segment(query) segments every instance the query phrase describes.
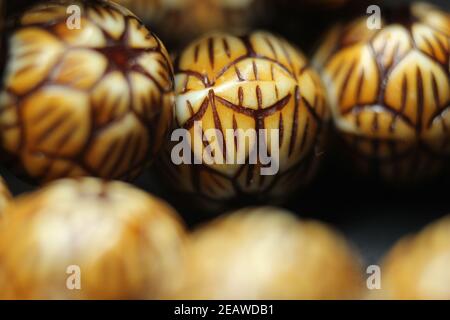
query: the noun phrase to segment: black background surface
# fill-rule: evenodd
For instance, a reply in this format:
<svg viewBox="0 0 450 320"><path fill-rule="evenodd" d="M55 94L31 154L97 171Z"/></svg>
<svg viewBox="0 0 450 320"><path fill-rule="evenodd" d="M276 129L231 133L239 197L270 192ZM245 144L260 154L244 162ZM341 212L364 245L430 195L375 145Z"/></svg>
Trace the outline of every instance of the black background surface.
<svg viewBox="0 0 450 320"><path fill-rule="evenodd" d="M334 148L330 147L325 155L324 164L318 178L310 188L296 194L286 207L290 209L302 217L314 218L330 223L345 234L352 242L362 255L366 264L376 263L393 244L400 238L405 235L418 230L431 221L450 212L450 183L447 175L432 183L420 186L404 186L400 188L396 188L359 178L347 170L345 164L338 161ZM159 182L148 169L135 183L139 186L151 192L164 197L173 204L173 194L163 191ZM15 194L19 194L34 188L18 179L4 168L0 168L0 174L6 179L8 184ZM183 210L182 214L191 227L205 220L196 210ZM312 29L296 30L295 40L290 32L287 36L292 41L301 43L302 31L307 39L311 38ZM439 1L429 1L437 4L450 10L450 1L446 0ZM328 16L324 16L318 23L322 28L331 21ZM317 35L323 30L315 30ZM389 1L398 3L408 1ZM21 0L8 3L15 4ZM284 29L279 27L278 33ZM21 1L27 4L31 1Z"/></svg>

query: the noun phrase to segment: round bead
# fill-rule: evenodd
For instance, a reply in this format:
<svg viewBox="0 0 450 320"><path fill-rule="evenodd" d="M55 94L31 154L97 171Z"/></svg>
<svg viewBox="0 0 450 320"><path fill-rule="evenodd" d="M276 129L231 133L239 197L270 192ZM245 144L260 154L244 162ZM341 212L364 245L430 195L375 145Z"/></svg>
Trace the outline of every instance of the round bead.
<svg viewBox="0 0 450 320"><path fill-rule="evenodd" d="M362 291L362 276L357 258L344 239L332 229L318 222L299 220L288 212L277 208L264 207L260 208L245 209L226 215L194 232L187 247L187 267L181 291L175 297L183 299L335 299L359 298Z"/></svg>
<svg viewBox="0 0 450 320"><path fill-rule="evenodd" d="M324 81L328 89L330 104L335 124L362 170L390 181L421 180L438 174L450 153L450 57L450 18L446 13L431 5L420 3L397 11L383 10L381 29L369 28L367 15L345 25L341 24L334 27L327 36L315 59L315 63L321 67Z"/></svg>
<svg viewBox="0 0 450 320"><path fill-rule="evenodd" d="M382 266L383 275L382 280L382 291L376 296L385 299L442 299L446 300L450 299L450 215L433 223L418 234L414 236L407 237L398 242L390 252L385 259Z"/></svg>
<svg viewBox="0 0 450 320"><path fill-rule="evenodd" d="M175 87L177 97L175 111L177 127L189 131L192 159L200 159L202 163L174 165L170 155L173 145L169 148L165 162L168 166L169 180L179 191L203 200L206 205L218 206L238 200L248 200L279 201L299 186L307 185L313 176L322 152L322 144L328 116L324 90L318 75L310 66L302 53L282 38L266 32L259 31L243 37L222 33L213 33L194 42L183 51L176 66ZM216 150L213 162L198 146L197 142L202 141ZM267 159L262 159L261 154L272 155L272 172L262 173L263 163L267 164ZM216 132L210 136L205 135L212 130Z"/></svg>
<svg viewBox="0 0 450 320"><path fill-rule="evenodd" d="M82 178L78 180L66 179L55 182L36 192L17 198L7 209L1 225L0 240L0 297L8 299L116 299L157 298L177 284L184 246L185 231L173 209L160 200L122 182L107 183L93 178ZM77 280L81 285L81 290L77 290Z"/></svg>
<svg viewBox="0 0 450 320"><path fill-rule="evenodd" d="M137 175L143 167L159 150L173 119L173 73L171 63L163 45L157 37L143 26L136 17L124 8L111 2L81 0L77 1L52 1L31 8L22 15L14 28L6 33L8 48L0 97L0 127L1 147L7 155L9 165L21 174L31 180L42 182L64 177L93 176L111 179L130 179ZM68 15L68 4L72 5L72 15Z"/></svg>

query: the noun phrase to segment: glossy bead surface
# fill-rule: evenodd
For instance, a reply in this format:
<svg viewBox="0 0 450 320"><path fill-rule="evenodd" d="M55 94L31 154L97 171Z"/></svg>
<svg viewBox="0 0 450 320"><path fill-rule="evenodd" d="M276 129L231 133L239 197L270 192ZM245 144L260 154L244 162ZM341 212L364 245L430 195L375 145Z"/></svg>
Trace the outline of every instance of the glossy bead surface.
<svg viewBox="0 0 450 320"><path fill-rule="evenodd" d="M450 299L450 215L433 223L417 234L405 238L399 241L384 259L382 266L383 275L382 280L382 289L375 297L386 299L442 299L446 300Z"/></svg>
<svg viewBox="0 0 450 320"><path fill-rule="evenodd" d="M173 119L173 78L171 62L163 45L157 37L143 26L134 15L124 8L111 2L97 1L51 1L34 7L23 13L16 26L6 33L8 48L0 98L0 126L1 146L8 165L30 180L41 182L67 177L86 176L128 180L136 176L147 163L159 150ZM71 17L67 14L68 3L81 9L78 21L75 8Z"/></svg>
<svg viewBox="0 0 450 320"><path fill-rule="evenodd" d="M36 192L17 198L6 210L0 225L0 298L7 299L139 299L156 298L170 290L177 285L177 276L182 266L185 231L175 211L164 202L123 182L107 182L92 178L65 179L54 182ZM81 283L81 290L76 290L77 283Z"/></svg>
<svg viewBox="0 0 450 320"><path fill-rule="evenodd" d="M183 51L176 66L175 88L176 92L176 127L188 130L193 158L202 160L200 164L190 164L173 165L169 155L165 158L170 175L168 179L177 190L216 204L223 205L230 202L253 198L265 201L276 201L286 197L299 186L306 186L312 179L322 154L328 116L328 111L323 87L318 75L301 52L282 38L263 31L259 31L243 37L222 33L213 33L194 42ZM260 151L273 157L271 164L278 164L278 171L264 173L260 170L267 165L259 154L257 161L251 161L253 156ZM203 139L205 144L215 148L214 160L212 164L195 142ZM216 130L209 138L205 133ZM202 127L197 130L196 124Z"/></svg>
<svg viewBox="0 0 450 320"><path fill-rule="evenodd" d="M187 267L182 289L175 298L184 299L311 299L335 299L360 298L363 283L358 258L345 240L331 228L318 222L300 220L285 210L268 207L243 209L224 216L194 231L188 244L187 255Z"/></svg>
<svg viewBox="0 0 450 320"><path fill-rule="evenodd" d="M450 17L446 12L427 4L418 3L393 11L382 11L380 29L369 28L367 17L362 17L344 25L337 25L330 31L316 56L315 63L321 68L324 81L328 89L330 104L335 124L360 169L365 173L374 174L386 180L403 181L417 181L439 175L450 154L450 46Z"/></svg>

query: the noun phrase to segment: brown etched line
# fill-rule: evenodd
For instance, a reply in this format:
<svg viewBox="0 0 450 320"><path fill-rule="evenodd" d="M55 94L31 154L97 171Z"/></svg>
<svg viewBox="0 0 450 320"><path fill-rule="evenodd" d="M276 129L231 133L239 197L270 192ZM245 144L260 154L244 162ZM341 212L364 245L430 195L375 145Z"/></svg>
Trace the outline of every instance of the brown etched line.
<svg viewBox="0 0 450 320"><path fill-rule="evenodd" d="M172 67L164 55L160 52L157 53L159 53L159 57L155 57L155 59L161 68L161 69L166 70L167 75L168 74L171 73L172 69Z"/></svg>
<svg viewBox="0 0 450 320"><path fill-rule="evenodd" d="M165 83L170 83L170 79L168 74L161 68L157 73L162 79Z"/></svg>
<svg viewBox="0 0 450 320"><path fill-rule="evenodd" d="M243 106L244 94L243 89L244 88L240 87L238 89L238 99L239 107L242 107Z"/></svg>
<svg viewBox="0 0 450 320"><path fill-rule="evenodd" d="M246 108L241 105L236 105L223 98L219 96L214 97L223 105L231 109L236 112L252 117L254 116L255 112L255 110Z"/></svg>
<svg viewBox="0 0 450 320"><path fill-rule="evenodd" d="M286 47L286 41L282 39L279 44L281 49L287 60L292 74L293 74L295 80L297 77L295 73L294 66L290 55Z"/></svg>
<svg viewBox="0 0 450 320"><path fill-rule="evenodd" d="M191 118L195 113L192 105L190 101L188 100L187 99L186 104L190 113Z"/></svg>
<svg viewBox="0 0 450 320"><path fill-rule="evenodd" d="M437 55L435 49L431 43L427 38L426 36L422 36L422 39L431 52L431 54L433 57L437 57ZM423 51L422 49L421 51Z"/></svg>
<svg viewBox="0 0 450 320"><path fill-rule="evenodd" d="M238 127L237 120L236 122L235 114L233 114L233 125L234 137L235 151L238 151L239 147L239 138L238 140L239 131L237 131Z"/></svg>
<svg viewBox="0 0 450 320"><path fill-rule="evenodd" d="M100 164L102 168L105 168L109 162L109 159L111 159L114 153L117 148L119 140L114 140L109 144L107 150L106 148L106 152L104 152L100 160L97 164L98 165Z"/></svg>
<svg viewBox="0 0 450 320"><path fill-rule="evenodd" d="M23 74L28 72L34 69L35 69L36 65L30 64L29 64L25 66L16 71L15 72L15 77L17 77L18 78L23 76Z"/></svg>
<svg viewBox="0 0 450 320"><path fill-rule="evenodd" d="M388 105L376 105L381 108L386 112L390 113L392 115L397 117L413 128L417 127L416 126L412 120L408 118L405 114ZM351 112L355 114L355 115L361 112L367 108L369 109L373 106L369 105L356 105L351 108L342 112L341 111L342 115L346 115L350 113Z"/></svg>
<svg viewBox="0 0 450 320"><path fill-rule="evenodd" d="M41 134L36 137L35 142L36 144L40 144L42 143L49 138L50 134L60 128L64 125L66 119L70 118L70 112L65 112L55 119L48 125L46 130L44 130Z"/></svg>
<svg viewBox="0 0 450 320"><path fill-rule="evenodd" d="M108 178L109 177L114 177L119 175L118 171L120 167L120 164L123 163L126 153L126 151L129 145L131 136L128 134L126 138L122 140L120 145L118 149L116 150L116 154L115 159L112 160L111 165L107 173Z"/></svg>
<svg viewBox="0 0 450 320"><path fill-rule="evenodd" d="M330 75L333 80L337 80L336 79L343 69L345 64L343 63L339 63L338 67L332 72L331 71L331 75Z"/></svg>
<svg viewBox="0 0 450 320"><path fill-rule="evenodd" d="M357 128L361 128L361 111L360 113L357 109L353 109L352 112L353 113L355 114L355 123ZM357 111L359 112L354 112Z"/></svg>
<svg viewBox="0 0 450 320"><path fill-rule="evenodd" d="M122 101L122 97L118 96L110 103L106 102L105 105L105 110L110 112L106 112L105 118L108 119L113 119L115 116L120 106ZM106 98L101 100L105 101L108 101L107 97L103 97ZM108 109L108 104L109 104L109 108Z"/></svg>
<svg viewBox="0 0 450 320"><path fill-rule="evenodd" d="M188 90L189 79L189 75L185 75L185 81L183 83L183 88L181 92L182 93L186 93L190 90Z"/></svg>
<svg viewBox="0 0 450 320"><path fill-rule="evenodd" d="M226 54L229 59L231 56L230 48L228 42L226 38L223 38L222 41L223 47Z"/></svg>
<svg viewBox="0 0 450 320"><path fill-rule="evenodd" d="M141 74L145 76L151 80L157 87L161 92L166 93L170 93L171 89L172 88L166 88L156 80L156 78L141 66L139 65L134 65L131 70Z"/></svg>
<svg viewBox="0 0 450 320"><path fill-rule="evenodd" d="M260 117L264 118L269 116L279 111L285 107L288 103L290 100L292 95L290 93L285 96L285 97L280 100L279 100L272 105L266 108L257 111L257 115Z"/></svg>
<svg viewBox="0 0 450 320"><path fill-rule="evenodd" d="M298 70L298 74L299 76L306 72L306 70L310 69L310 65L309 62L299 68ZM313 78L313 81L317 86L318 84L316 80L315 77L311 77Z"/></svg>
<svg viewBox="0 0 450 320"><path fill-rule="evenodd" d="M246 58L255 56L256 54L256 53L251 43L250 39L248 35L244 35L244 36L239 37L240 39L243 43L246 49L247 53L245 56Z"/></svg>
<svg viewBox="0 0 450 320"><path fill-rule="evenodd" d="M348 69L343 81L342 86L340 89L339 99L338 100L340 105L342 105L344 98L345 95L347 91L347 88L349 84L350 77L351 77L353 72L356 67L357 60L353 60L349 68Z"/></svg>
<svg viewBox="0 0 450 320"><path fill-rule="evenodd" d="M283 142L284 134L284 125L283 114L284 113L280 112L279 121L279 126L278 124L279 130L279 146L280 148Z"/></svg>
<svg viewBox="0 0 450 320"><path fill-rule="evenodd" d="M213 119L215 127L219 130L223 138L224 137L225 137L221 122L220 117L218 113L217 108L215 101L215 95L213 90L209 90L208 95L209 99L211 103L212 111L213 115ZM220 142L219 146L221 150L223 157L225 157L227 153L226 149L226 145Z"/></svg>
<svg viewBox="0 0 450 320"><path fill-rule="evenodd" d="M270 71L271 76L271 80L273 81L275 80L274 73L274 66L275 65L271 64Z"/></svg>
<svg viewBox="0 0 450 320"><path fill-rule="evenodd" d="M69 140L71 136L75 133L78 127L78 124L74 123L67 129L66 128L66 132L58 138L55 144L56 149L58 150L62 148Z"/></svg>
<svg viewBox="0 0 450 320"><path fill-rule="evenodd" d="M368 48L373 56L374 56L374 60L376 64L377 68L376 67L377 77L377 82L376 80L377 85L378 97L377 101L381 104L383 103L385 92L385 85L384 85L382 80L382 76L386 76L384 74L384 68L382 64L379 60L375 58L377 55L373 46L370 42ZM392 65L391 67L391 71L393 69Z"/></svg>
<svg viewBox="0 0 450 320"><path fill-rule="evenodd" d="M315 91L314 98L312 105L312 107L315 111L316 110L319 108L318 105L318 100L319 98L317 93Z"/></svg>
<svg viewBox="0 0 450 320"><path fill-rule="evenodd" d="M416 49L418 50L424 55L430 59L434 62L435 62L438 67L441 68L444 73L448 73L448 68L447 70L448 64L447 65L448 59L448 53L446 56L446 60L445 62L441 62L437 57L421 49Z"/></svg>
<svg viewBox="0 0 450 320"><path fill-rule="evenodd" d="M23 60L32 59L34 55L41 53L42 49L38 48L33 48L35 49L30 49L17 54L16 55L16 56L18 60Z"/></svg>
<svg viewBox="0 0 450 320"><path fill-rule="evenodd" d="M209 104L209 100L208 97L205 97L199 109L196 114L189 119L187 120L183 126L185 129L189 129L193 127L195 121L200 121L206 112Z"/></svg>
<svg viewBox="0 0 450 320"><path fill-rule="evenodd" d="M258 108L258 110L262 109L263 105L263 99L261 90L258 84L256 87L256 93Z"/></svg>
<svg viewBox="0 0 450 320"><path fill-rule="evenodd" d="M293 123L291 131L291 138L289 146L288 156L290 157L291 156L294 149L297 137L298 123L298 118L300 102L301 100L299 87L297 86L295 87L294 100L294 108Z"/></svg>
<svg viewBox="0 0 450 320"><path fill-rule="evenodd" d="M234 69L239 81L242 81L240 82L244 81L244 79L241 74L240 70L238 69L237 65L234 65Z"/></svg>
<svg viewBox="0 0 450 320"><path fill-rule="evenodd" d="M317 114L315 110L310 104L307 100L307 99L302 96L301 99L301 100L304 104L308 110L311 115L312 115L314 119L317 123L318 126L320 127L322 123L322 121L321 117Z"/></svg>
<svg viewBox="0 0 450 320"><path fill-rule="evenodd" d="M379 114L375 112L373 115L372 124L372 132L376 133L377 131L378 133L379 127Z"/></svg>
<svg viewBox="0 0 450 320"><path fill-rule="evenodd" d="M128 45L130 37L131 28L130 27L131 21L130 16L126 16L125 18L124 16L124 29L122 32L122 33L119 38L119 41L126 45ZM135 18L134 20L136 20ZM138 24L139 26L139 23ZM147 35L146 36L147 38Z"/></svg>
<svg viewBox="0 0 450 320"><path fill-rule="evenodd" d="M198 61L200 46L199 44L196 44L194 50L194 62L197 63Z"/></svg>
<svg viewBox="0 0 450 320"><path fill-rule="evenodd" d="M256 65L255 60L252 60L252 64L253 72L255 80L258 80L258 69Z"/></svg>
<svg viewBox="0 0 450 320"><path fill-rule="evenodd" d="M264 36L264 39L266 43L271 51L273 55L274 59L278 59L278 57L275 49L272 42L271 41L267 36Z"/></svg>
<svg viewBox="0 0 450 320"><path fill-rule="evenodd" d="M416 82L417 102L417 117L418 115L417 122L417 131L420 132L423 126L423 122L422 124L423 119L424 107L424 103L423 82L422 73L419 67L417 65L416 70Z"/></svg>
<svg viewBox="0 0 450 320"><path fill-rule="evenodd" d="M275 91L275 95L277 100L279 100L279 90L277 84L275 83L274 87Z"/></svg>
<svg viewBox="0 0 450 320"><path fill-rule="evenodd" d="M401 102L400 113L402 113L403 114L406 108L407 102L408 86L408 79L406 75L407 74L403 74L401 88L401 93L400 91L401 97Z"/></svg>
<svg viewBox="0 0 450 320"><path fill-rule="evenodd" d="M180 74L184 74L188 76L192 76L196 78L202 82L205 87L210 87L214 84L210 82L207 76L198 72L190 70L180 70L176 73Z"/></svg>
<svg viewBox="0 0 450 320"><path fill-rule="evenodd" d="M214 68L214 40L211 36L207 41L208 43L208 56L211 67Z"/></svg>
<svg viewBox="0 0 450 320"><path fill-rule="evenodd" d="M42 108L32 117L31 118L31 122L36 123L38 123L45 119L51 111L49 110L52 108ZM15 107L14 105L11 106Z"/></svg>
<svg viewBox="0 0 450 320"><path fill-rule="evenodd" d="M449 49L445 47L445 46L441 41L441 39L437 36L438 35L432 34L432 36L435 40L437 44L446 57L447 62L449 58L448 52L449 54ZM450 48L450 43L448 45Z"/></svg>
<svg viewBox="0 0 450 320"><path fill-rule="evenodd" d="M284 70L287 73L294 79L296 79L296 78L292 71L288 69L288 68L278 61L268 57L264 56L255 55L253 56L245 56L245 55L239 57L232 61L228 64L223 67L215 76L216 79L220 78L227 70L244 60L249 59L255 59L267 61L272 63Z"/></svg>
<svg viewBox="0 0 450 320"><path fill-rule="evenodd" d="M436 78L433 72L431 74L431 81L433 97L435 106L435 110L438 110L440 105L440 99L438 86Z"/></svg>
<svg viewBox="0 0 450 320"><path fill-rule="evenodd" d="M210 147L209 146L211 145L211 141L209 139L205 139L205 132L202 126L201 131L201 140L205 149ZM211 153L212 156L215 157L215 150L213 149ZM203 158L203 155L200 156Z"/></svg>

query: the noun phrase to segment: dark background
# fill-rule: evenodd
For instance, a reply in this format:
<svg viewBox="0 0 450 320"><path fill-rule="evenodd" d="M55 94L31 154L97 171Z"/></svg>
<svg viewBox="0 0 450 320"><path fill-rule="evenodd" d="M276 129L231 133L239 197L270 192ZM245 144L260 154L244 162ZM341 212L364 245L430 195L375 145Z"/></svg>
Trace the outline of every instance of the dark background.
<svg viewBox="0 0 450 320"><path fill-rule="evenodd" d="M397 240L405 235L418 230L428 223L450 212L450 185L448 177L444 175L437 181L420 186L412 186L394 187L367 179L362 179L347 169L346 164L337 160L337 151L332 143L325 155L324 164L317 179L310 188L294 195L294 199L285 206L303 217L313 218L328 222L344 233L362 254L367 264L376 263ZM280 6L275 13L276 18L269 18L261 22L257 27L263 27L280 33L299 45L307 52L312 51L320 36L330 23L351 14L364 14L366 6L362 0L343 11L341 9L320 11L316 10L301 13L292 11L287 7ZM165 198L172 204L175 196L161 187L151 170L147 170L135 183L140 187ZM4 168L0 167L0 174L6 179L8 184L16 195L34 188L18 179ZM182 209L182 214L191 227L205 220L205 216L194 210ZM8 17L22 4L28 4L33 1L16 0L7 2ZM446 0L431 1L450 11L450 1ZM407 1L386 1L392 3L409 2ZM372 5L378 1L369 1Z"/></svg>

